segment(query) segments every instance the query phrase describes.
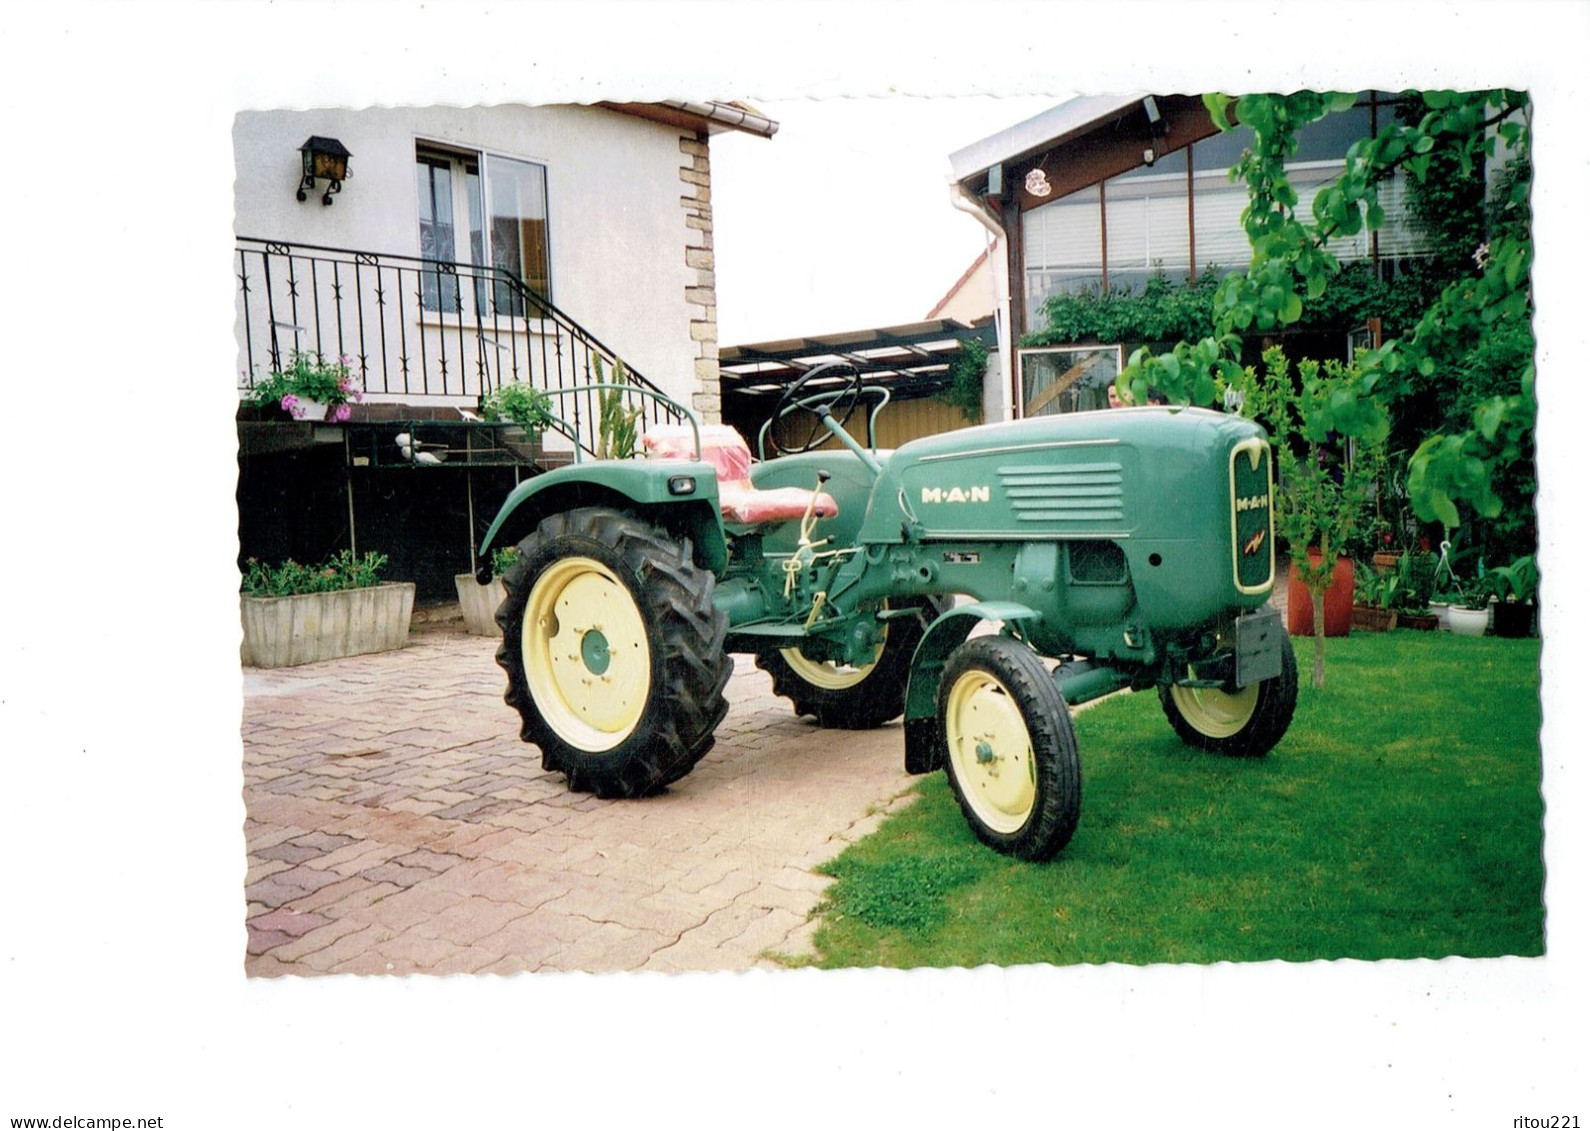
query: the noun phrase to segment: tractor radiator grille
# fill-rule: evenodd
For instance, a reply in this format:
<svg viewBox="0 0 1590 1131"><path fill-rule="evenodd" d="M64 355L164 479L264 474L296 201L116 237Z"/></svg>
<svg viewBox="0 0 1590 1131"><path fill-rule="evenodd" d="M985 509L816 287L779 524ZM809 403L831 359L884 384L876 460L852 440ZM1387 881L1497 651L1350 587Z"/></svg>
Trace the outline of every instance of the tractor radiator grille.
<svg viewBox="0 0 1590 1131"><path fill-rule="evenodd" d="M998 468L1002 490L1018 522L1081 523L1091 527L1107 522L1118 522L1124 518L1122 465L1117 462L1100 462L1059 467L1018 466Z"/></svg>

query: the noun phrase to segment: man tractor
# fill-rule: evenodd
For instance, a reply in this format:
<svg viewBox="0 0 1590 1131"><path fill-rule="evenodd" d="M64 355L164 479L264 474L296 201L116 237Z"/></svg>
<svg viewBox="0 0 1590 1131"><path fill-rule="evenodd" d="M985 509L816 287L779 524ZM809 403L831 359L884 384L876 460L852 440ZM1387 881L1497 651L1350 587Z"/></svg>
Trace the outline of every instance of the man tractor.
<svg viewBox="0 0 1590 1131"><path fill-rule="evenodd" d="M1082 805L1080 764L1068 708L1123 689L1155 690L1173 730L1189 745L1228 756L1263 756L1286 734L1297 697L1296 661L1279 616L1266 605L1274 579L1270 449L1263 431L1249 420L1204 410L1141 406L970 427L880 451L862 444L844 426L859 402L888 391L865 385L858 371L831 385L839 364L811 368L784 392L758 442L780 454L753 464L747 443L730 428L688 422L644 436L648 459L581 461L529 479L509 495L480 546L518 545L496 620L505 634L496 658L508 675L507 701L522 715L522 739L541 747L543 766L599 797L645 797L682 778L713 745L734 653L752 654L797 712L828 728L875 728L903 715L905 770L917 775L942 768L974 835L995 849L1032 862L1050 859L1072 838ZM814 416L804 443L780 447L774 423L796 412ZM832 434L840 449L814 450Z"/></svg>

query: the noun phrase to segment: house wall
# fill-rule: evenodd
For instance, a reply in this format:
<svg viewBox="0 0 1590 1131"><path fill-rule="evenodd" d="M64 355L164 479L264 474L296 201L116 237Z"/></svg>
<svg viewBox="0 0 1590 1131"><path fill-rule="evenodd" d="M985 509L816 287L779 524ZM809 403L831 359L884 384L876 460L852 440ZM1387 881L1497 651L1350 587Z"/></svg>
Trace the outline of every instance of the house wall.
<svg viewBox="0 0 1590 1131"><path fill-rule="evenodd" d="M711 259L710 202L704 138L689 131L594 107L480 107L244 112L234 119L236 231L237 235L398 255L419 255L415 161L416 142L426 141L532 161L546 166L552 301L646 377L676 399L712 411L717 404L715 319ZM301 170L299 148L311 134L338 138L349 149L352 174L330 208L319 203L319 190L302 203L294 199Z"/></svg>

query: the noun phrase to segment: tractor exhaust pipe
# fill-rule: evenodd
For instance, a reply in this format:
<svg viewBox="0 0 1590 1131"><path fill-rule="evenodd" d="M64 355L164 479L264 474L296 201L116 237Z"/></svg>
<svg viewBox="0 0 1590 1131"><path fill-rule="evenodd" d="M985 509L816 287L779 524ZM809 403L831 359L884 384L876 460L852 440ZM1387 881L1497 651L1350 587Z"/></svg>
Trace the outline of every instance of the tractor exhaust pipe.
<svg viewBox="0 0 1590 1131"><path fill-rule="evenodd" d="M1107 665L1085 660L1074 660L1060 665L1053 671L1052 675L1067 705L1074 707L1111 694L1128 686L1133 682L1133 674Z"/></svg>

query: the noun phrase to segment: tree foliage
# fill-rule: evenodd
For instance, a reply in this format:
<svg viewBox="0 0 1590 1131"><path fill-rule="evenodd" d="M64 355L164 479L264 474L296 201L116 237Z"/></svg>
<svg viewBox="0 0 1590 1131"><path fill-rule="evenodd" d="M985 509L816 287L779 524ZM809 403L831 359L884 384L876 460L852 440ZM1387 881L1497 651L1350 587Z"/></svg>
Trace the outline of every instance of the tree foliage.
<svg viewBox="0 0 1590 1131"><path fill-rule="evenodd" d="M1531 317L1527 97L1516 91L1475 92L1423 92L1422 110L1349 147L1339 176L1315 195L1310 215L1302 215L1284 164L1296 153L1300 129L1356 102L1354 94L1303 92L1285 95L1206 96L1205 103L1219 128L1252 127L1254 143L1231 170L1247 186L1249 202L1241 218L1253 252L1247 271L1228 275L1216 288L1212 302L1212 333L1157 354L1146 347L1135 351L1119 380L1139 399L1153 386L1175 403L1212 404L1223 386L1241 382L1240 333L1277 331L1300 324L1308 304L1319 301L1343 270L1330 241L1383 227L1386 218L1380 190L1399 168L1423 186L1443 163L1466 177L1505 150L1515 155L1512 178L1490 218L1490 239L1473 250L1473 269L1445 285L1407 333L1358 356L1353 380L1335 391L1321 413L1333 431L1379 443L1389 426L1388 405L1459 364L1490 338L1514 343L1505 389L1467 407L1468 419L1424 439L1410 461L1409 490L1420 518L1458 526L1460 501L1488 518L1500 513L1504 501L1493 485L1499 472L1529 457L1535 411Z"/></svg>
<svg viewBox="0 0 1590 1131"><path fill-rule="evenodd" d="M967 338L959 342L959 348L948 369L949 383L945 389L936 395L936 399L961 411L966 420L973 423L981 422L983 412L984 383L988 360L987 347L979 339Z"/></svg>

